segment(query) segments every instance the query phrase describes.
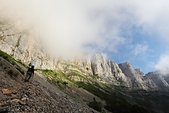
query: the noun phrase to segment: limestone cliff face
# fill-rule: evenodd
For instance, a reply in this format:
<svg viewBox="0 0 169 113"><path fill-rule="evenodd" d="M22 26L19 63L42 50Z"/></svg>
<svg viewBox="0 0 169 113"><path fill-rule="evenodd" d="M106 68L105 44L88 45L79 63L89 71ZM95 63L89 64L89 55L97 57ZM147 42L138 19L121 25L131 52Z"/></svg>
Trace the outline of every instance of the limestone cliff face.
<svg viewBox="0 0 169 113"><path fill-rule="evenodd" d="M105 81L109 83L112 83L118 85L123 85L128 86L128 82L126 77L124 73L123 74L121 70L118 65L119 64L117 64L111 60L108 59L101 54L95 54L92 59L91 64L91 68L93 75L97 75L98 76Z"/></svg>
<svg viewBox="0 0 169 113"><path fill-rule="evenodd" d="M146 78L150 79L154 82L158 89L159 90L165 90L169 91L169 75L167 74L162 74L158 71L154 72L151 72L146 75Z"/></svg>
<svg viewBox="0 0 169 113"><path fill-rule="evenodd" d="M30 37L28 33L24 32L21 32L15 29L12 25L5 24L0 24L0 49L6 52L17 59L27 64L31 63L29 62L35 63L37 68L49 68L54 69L55 65L55 61L49 57L46 53L42 48L39 41L37 41L32 37Z"/></svg>
<svg viewBox="0 0 169 113"><path fill-rule="evenodd" d="M26 32L21 32L12 26L7 24L0 24L0 49L6 52L11 55L15 58L27 64L31 63L29 62L35 63L36 67L36 68L47 69L56 69L64 71L65 73L69 71L70 70L75 70L87 75L98 76L100 77L100 80L110 84L112 83L118 85L122 84L126 86L128 86L128 82L125 75L121 70L117 64L110 60L107 60L103 55L99 54L97 54L92 57L87 57L79 59L75 59L67 61L60 59L51 58L51 57L47 55L47 53L40 43L41 42L35 39L37 38L30 37L30 35Z"/></svg>
<svg viewBox="0 0 169 113"><path fill-rule="evenodd" d="M80 59L73 63L77 65L79 65L77 66L86 72L86 73L91 75L92 76L97 76L99 77L101 81L103 81L108 84L110 84L122 86L128 87L130 89L137 89L152 90L156 90L158 89L157 85L158 86L151 78L147 77L145 77L144 73L139 70L141 69L136 69L130 64L126 62L126 63L119 64L119 65L111 60L106 58L104 55L100 54L95 54L95 55L87 59L80 60Z"/></svg>
<svg viewBox="0 0 169 113"><path fill-rule="evenodd" d="M72 69L78 71L79 69L81 73L92 76L98 77L100 81L101 81L107 84L122 85L120 86L130 87L126 76L121 70L117 64L111 60L106 58L104 55L100 54L95 54L95 55L79 59L74 59L71 61L65 61L65 62L70 65L67 65L67 70ZM56 68L63 67L64 63L60 63L58 64L62 66L60 66ZM59 61L62 62L64 61Z"/></svg>
<svg viewBox="0 0 169 113"><path fill-rule="evenodd" d="M100 54L96 54L90 57L84 56L84 58L80 58L69 60L58 59L50 57L42 46L40 40L36 40L36 38L30 36L28 32L22 32L18 30L11 25L5 24L0 23L0 50L2 50L6 52L15 58L27 64L31 63L29 62L35 63L36 67L36 68L45 69L50 69L61 70L65 73L69 73L70 70L73 70L87 76L94 76L98 77L99 80L105 83L110 84L121 86L124 86L133 89L146 89L144 90L153 89L157 89L157 87L160 87L156 80L153 79L153 77L144 77L142 72L138 69L134 69L129 63L117 64L111 60L106 58L104 55ZM169 82L165 82L166 85ZM161 79L161 81L163 81L164 82L165 81Z"/></svg>
<svg viewBox="0 0 169 113"><path fill-rule="evenodd" d="M156 87L156 86L153 82L153 81L149 79L144 77L144 73L142 72L138 69L134 69L132 65L131 66L128 62L124 62L126 63L119 64L119 66L121 69L123 73L125 73L126 76L128 81L129 81L131 87L135 89L146 89L144 90L151 89L155 89Z"/></svg>

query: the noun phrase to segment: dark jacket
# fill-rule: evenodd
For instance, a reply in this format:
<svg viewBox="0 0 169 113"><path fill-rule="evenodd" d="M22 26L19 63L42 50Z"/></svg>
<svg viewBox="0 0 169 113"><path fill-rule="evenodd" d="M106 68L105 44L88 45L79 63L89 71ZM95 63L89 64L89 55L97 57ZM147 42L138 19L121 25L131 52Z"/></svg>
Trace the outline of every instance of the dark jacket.
<svg viewBox="0 0 169 113"><path fill-rule="evenodd" d="M34 74L34 68L30 67L32 68L30 68L27 70L27 74L31 75Z"/></svg>

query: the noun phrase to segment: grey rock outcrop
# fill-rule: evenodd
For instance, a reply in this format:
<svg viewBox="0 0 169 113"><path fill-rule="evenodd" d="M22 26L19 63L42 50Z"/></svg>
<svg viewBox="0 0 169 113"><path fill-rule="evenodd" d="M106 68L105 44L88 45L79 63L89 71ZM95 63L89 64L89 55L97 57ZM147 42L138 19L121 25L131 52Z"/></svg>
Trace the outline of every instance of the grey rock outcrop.
<svg viewBox="0 0 169 113"><path fill-rule="evenodd" d="M165 74L162 74L158 71L154 72L148 72L150 73L146 74L146 78L150 79L154 82L158 89L159 90L164 90L169 91L169 75L167 74L163 75Z"/></svg>
<svg viewBox="0 0 169 113"><path fill-rule="evenodd" d="M155 89L156 89L156 86L152 80L144 77L144 73L139 70L141 69L134 69L132 65L127 62L124 63L120 64L119 65L119 66L124 74L125 74L130 85L129 86L134 89L142 89L147 90L152 89L150 90Z"/></svg>
<svg viewBox="0 0 169 113"><path fill-rule="evenodd" d="M99 76L101 79L109 83L112 83L116 85L123 85L128 86L128 82L126 77L119 67L118 64L117 64L111 60L108 59L101 54L95 54L93 57L92 61L91 62L91 67L93 75Z"/></svg>

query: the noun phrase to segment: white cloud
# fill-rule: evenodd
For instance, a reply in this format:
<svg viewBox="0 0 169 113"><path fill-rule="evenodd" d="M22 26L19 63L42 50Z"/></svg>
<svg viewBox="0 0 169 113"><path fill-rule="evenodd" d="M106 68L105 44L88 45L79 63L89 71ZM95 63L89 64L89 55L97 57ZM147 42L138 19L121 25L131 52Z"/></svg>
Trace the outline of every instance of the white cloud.
<svg viewBox="0 0 169 113"><path fill-rule="evenodd" d="M132 53L134 56L144 55L148 50L148 45L146 44L138 44L136 45L135 46L133 50Z"/></svg>
<svg viewBox="0 0 169 113"><path fill-rule="evenodd" d="M133 9L133 16L134 14L137 19L136 20L138 25L142 26L145 31L151 34L159 35L161 38L169 40L168 36L169 34L168 29L169 31L169 23L168 21L169 17L168 12L169 14L169 1L167 0L147 0L135 1L133 0L133 1L132 5L134 6Z"/></svg>
<svg viewBox="0 0 169 113"><path fill-rule="evenodd" d="M150 1L144 0L139 1L133 0L126 0L128 1L120 0L108 0L110 1L102 0L0 0L0 11L1 13L0 18L13 23L19 28L23 30L27 30L31 31L34 37L40 37L44 44L47 49L53 54L57 56L75 56L80 55L87 52L94 51L104 51L115 52L122 43L123 45L128 38L121 35L128 31L132 33L133 32L129 30L132 25L140 26L147 32L151 34L155 33L155 34L159 35L168 39L169 21L168 23L169 15L168 17L169 9L169 1L165 0L148 0ZM147 47L146 46L138 45L135 49L133 54L137 55L146 51ZM92 45L91 48L85 46L87 45ZM127 31L123 30L124 27Z"/></svg>
<svg viewBox="0 0 169 113"><path fill-rule="evenodd" d="M102 50L115 51L120 44L124 42L124 38L120 36L119 28L121 23L120 15L122 15L115 11L118 11L120 7L114 5L115 7L110 6L116 1L110 2L106 2L102 0L98 1L94 0L92 1L86 0L88 1L83 1L73 0L69 1L63 0L28 0L30 1L24 0L0 0L0 11L1 13L0 18L12 23L19 29L24 30L28 30L36 37L40 37L40 38L48 50L53 54L57 56L76 56L82 54L82 53L91 51L91 49L95 49L95 51ZM86 45L94 45L95 48L86 47ZM116 3L117 5L120 3Z"/></svg>
<svg viewBox="0 0 169 113"><path fill-rule="evenodd" d="M169 74L169 54L165 54L161 55L158 61L155 65L154 67L157 71L158 70L163 74Z"/></svg>

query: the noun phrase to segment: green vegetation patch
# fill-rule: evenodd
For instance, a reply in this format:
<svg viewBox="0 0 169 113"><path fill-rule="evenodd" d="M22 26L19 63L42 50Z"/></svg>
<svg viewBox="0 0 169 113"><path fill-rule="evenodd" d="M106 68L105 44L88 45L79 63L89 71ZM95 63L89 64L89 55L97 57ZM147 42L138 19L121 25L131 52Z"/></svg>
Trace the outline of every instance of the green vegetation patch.
<svg viewBox="0 0 169 113"><path fill-rule="evenodd" d="M11 57L11 56L4 52L0 50L0 56L5 59L12 64L15 64L15 59Z"/></svg>
<svg viewBox="0 0 169 113"><path fill-rule="evenodd" d="M41 70L43 75L48 79L48 81L56 85L61 84L70 86L74 86L75 85L73 81L70 79L68 79L70 78L63 73L64 72L58 71L56 73L56 71L45 69L47 70Z"/></svg>
<svg viewBox="0 0 169 113"><path fill-rule="evenodd" d="M27 66L20 61L15 60L15 59L6 53L0 50L0 57L4 58L5 59L13 65L15 65L17 70L21 72L23 75L25 73L25 69Z"/></svg>

